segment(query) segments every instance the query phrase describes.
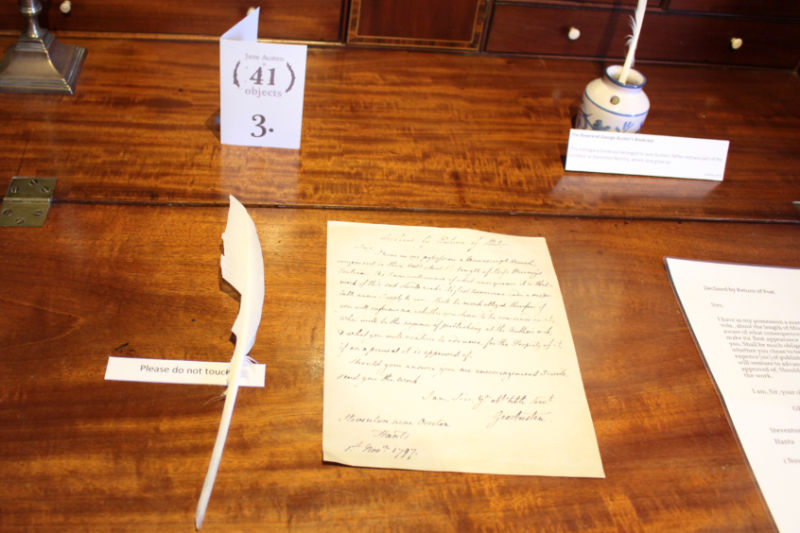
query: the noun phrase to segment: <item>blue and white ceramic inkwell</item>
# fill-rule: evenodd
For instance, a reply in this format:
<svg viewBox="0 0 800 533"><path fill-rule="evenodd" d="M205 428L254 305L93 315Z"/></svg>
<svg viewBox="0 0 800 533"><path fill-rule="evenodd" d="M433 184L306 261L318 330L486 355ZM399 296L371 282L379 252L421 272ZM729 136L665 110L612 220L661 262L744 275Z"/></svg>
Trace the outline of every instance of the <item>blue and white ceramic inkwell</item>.
<svg viewBox="0 0 800 533"><path fill-rule="evenodd" d="M575 129L585 129L634 133L639 131L647 116L650 106L649 100L643 89L647 79L635 69L630 69L624 84L618 80L623 67L619 65L613 65L606 68L605 75L590 82L586 87L578 114L575 123Z"/></svg>

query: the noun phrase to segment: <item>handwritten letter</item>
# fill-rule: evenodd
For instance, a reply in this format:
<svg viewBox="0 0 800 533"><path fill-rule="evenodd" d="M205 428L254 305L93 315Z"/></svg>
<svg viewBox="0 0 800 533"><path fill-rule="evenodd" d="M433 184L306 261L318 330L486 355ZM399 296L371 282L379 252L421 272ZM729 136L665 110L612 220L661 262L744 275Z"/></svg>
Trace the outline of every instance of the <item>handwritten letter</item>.
<svg viewBox="0 0 800 533"><path fill-rule="evenodd" d="M324 460L358 466L506 474L603 477L603 469L563 303L546 244L543 238L517 237L466 230L329 222L328 229L323 446Z"/></svg>

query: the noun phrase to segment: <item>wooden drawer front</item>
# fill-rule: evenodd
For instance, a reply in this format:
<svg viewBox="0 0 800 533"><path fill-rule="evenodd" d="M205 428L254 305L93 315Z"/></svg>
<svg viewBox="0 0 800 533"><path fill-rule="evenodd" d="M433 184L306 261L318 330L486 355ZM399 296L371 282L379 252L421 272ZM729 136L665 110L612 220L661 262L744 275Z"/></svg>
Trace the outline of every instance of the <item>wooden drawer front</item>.
<svg viewBox="0 0 800 533"><path fill-rule="evenodd" d="M347 41L351 44L362 44L410 47L445 48L475 50L479 48L486 12L487 0L351 0Z"/></svg>
<svg viewBox="0 0 800 533"><path fill-rule="evenodd" d="M248 8L254 5L261 5L259 37L308 41L341 41L342 0L295 0L288 2L281 0L265 0L258 2L247 0L233 0L221 2L214 0L197 0L190 4L178 2L165 2L161 0L141 0L134 2L127 0L72 0L71 12L67 16L59 11L60 0L47 3L48 10L40 16L40 22L50 30L160 34L178 34L219 36L246 15ZM0 29L23 30L25 19L18 13L16 2L4 1L0 3Z"/></svg>
<svg viewBox="0 0 800 533"><path fill-rule="evenodd" d="M637 59L697 63L707 63L794 68L800 58L800 52L796 44L797 24L754 20L744 20L731 17L683 16L652 11L647 13L637 51ZM623 57L626 51L626 39L629 32L629 11L508 5L496 5L489 33L487 51L497 53L520 53L609 59ZM569 27L579 28L581 36L576 40L568 40ZM731 38L742 38L742 48L732 50Z"/></svg>
<svg viewBox="0 0 800 533"><path fill-rule="evenodd" d="M800 2L795 0L680 0L670 0L670 11L678 11L735 14L744 15L769 16L776 16L800 18Z"/></svg>
<svg viewBox="0 0 800 533"><path fill-rule="evenodd" d="M575 4L593 4L595 7L605 5L609 7L628 7L635 8L638 2L637 0L570 0L570 3ZM532 0L500 0L505 4L530 4ZM662 3L666 3L666 0L647 0L648 7L659 7ZM549 3L559 3L558 1Z"/></svg>

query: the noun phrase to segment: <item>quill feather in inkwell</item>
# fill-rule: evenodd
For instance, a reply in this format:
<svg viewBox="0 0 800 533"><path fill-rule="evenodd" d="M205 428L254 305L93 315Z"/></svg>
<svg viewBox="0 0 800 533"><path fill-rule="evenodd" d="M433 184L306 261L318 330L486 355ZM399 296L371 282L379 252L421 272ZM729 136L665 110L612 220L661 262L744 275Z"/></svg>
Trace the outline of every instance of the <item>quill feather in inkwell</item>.
<svg viewBox="0 0 800 533"><path fill-rule="evenodd" d="M632 32L627 41L628 49L618 80L622 85L626 84L629 73L634 63L634 57L640 34L647 5L647 0L638 0L637 7L633 16L630 21Z"/></svg>
<svg viewBox="0 0 800 533"><path fill-rule="evenodd" d="M195 525L198 530L201 528L222 455L237 395L243 367L252 361L248 355L254 344L261 317L264 295L264 271L262 251L255 225L242 204L235 197L231 196L226 228L222 235L224 250L221 260L221 276L238 291L241 297L239 312L231 329L236 338L235 347L231 362L223 410L217 435L206 476L199 499L195 519Z"/></svg>

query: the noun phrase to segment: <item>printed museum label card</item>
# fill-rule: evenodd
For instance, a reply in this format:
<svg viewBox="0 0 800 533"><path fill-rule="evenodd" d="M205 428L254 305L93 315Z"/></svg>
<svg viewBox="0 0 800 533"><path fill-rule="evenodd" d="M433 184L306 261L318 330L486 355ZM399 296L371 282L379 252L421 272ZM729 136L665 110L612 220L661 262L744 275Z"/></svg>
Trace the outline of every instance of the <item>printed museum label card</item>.
<svg viewBox="0 0 800 533"><path fill-rule="evenodd" d="M772 515L781 532L800 531L800 507L797 502L800 491L800 352L800 269L720 263L667 258L666 265L676 293L704 359L722 397L746 456Z"/></svg>
<svg viewBox="0 0 800 533"><path fill-rule="evenodd" d="M328 223L323 430L323 459L354 466L495 474L605 477L560 288L544 239L494 234L472 230L332 222Z"/></svg>
<svg viewBox="0 0 800 533"><path fill-rule="evenodd" d="M106 380L177 384L219 385L224 386L228 384L230 361L220 362L123 357L109 356L105 377ZM260 387L265 387L266 365L254 363L244 365L242 369L241 380L241 386Z"/></svg>
<svg viewBox="0 0 800 533"><path fill-rule="evenodd" d="M726 163L729 141L721 140L600 131L572 129L569 136L565 167L566 171L576 171L709 180L722 181Z"/></svg>
<svg viewBox="0 0 800 533"><path fill-rule="evenodd" d="M307 47L303 45L288 45L257 42L259 9L255 9L220 38L220 120L221 142L225 144L300 149Z"/></svg>

